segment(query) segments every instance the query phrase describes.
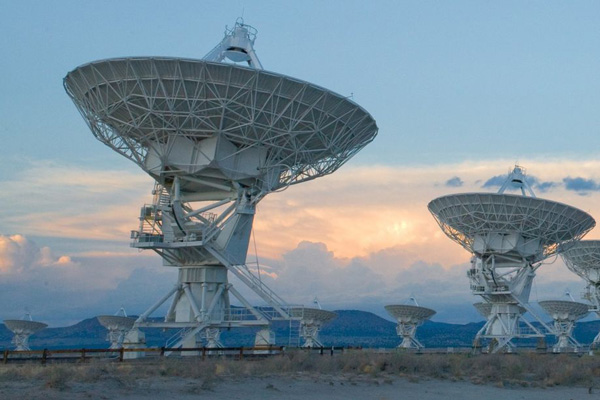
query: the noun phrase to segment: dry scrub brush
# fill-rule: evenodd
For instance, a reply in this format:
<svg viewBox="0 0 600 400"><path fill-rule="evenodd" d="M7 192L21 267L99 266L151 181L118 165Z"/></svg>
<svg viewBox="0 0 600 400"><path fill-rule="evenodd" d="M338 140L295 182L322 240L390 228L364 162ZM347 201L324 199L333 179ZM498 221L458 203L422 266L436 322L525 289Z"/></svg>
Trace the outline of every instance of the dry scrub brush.
<svg viewBox="0 0 600 400"><path fill-rule="evenodd" d="M396 351L381 353L365 350L348 351L333 356L317 354L300 350L261 359L249 359L239 360L217 357L204 360L195 357L135 360L120 363L106 360L93 360L82 364L14 365L0 365L0 382L13 381L35 381L47 387L62 390L77 382L89 382L110 381L117 385L126 387L135 385L135 380L176 377L194 379L207 383L226 378L261 377L282 375L337 376L351 379L358 376L387 379L397 377L403 377L413 381L426 378L460 380L481 384L534 386L581 385L592 387L600 380L600 357L527 353L508 355L430 354L415 354Z"/></svg>

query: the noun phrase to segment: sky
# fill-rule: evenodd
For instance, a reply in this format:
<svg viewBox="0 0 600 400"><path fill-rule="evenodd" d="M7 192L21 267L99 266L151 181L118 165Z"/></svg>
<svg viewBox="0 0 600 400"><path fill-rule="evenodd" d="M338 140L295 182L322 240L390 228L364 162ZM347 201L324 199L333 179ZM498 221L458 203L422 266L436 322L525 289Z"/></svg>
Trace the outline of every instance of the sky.
<svg viewBox="0 0 600 400"><path fill-rule="evenodd" d="M405 302L410 296L438 312L432 320L457 323L481 320L471 304L479 299L470 294L466 272L470 254L445 236L427 210L428 201L445 194L476 191L497 191L502 178L515 163L525 166L538 196L573 205L595 216L600 216L600 74L600 35L597 29L600 4L594 1L489 1L183 1L167 3L163 1L46 2L0 0L0 74L0 138L2 142L0 169L0 319L20 318L27 310L37 319L58 327L98 314L112 314L122 306L131 314L141 313L176 283L176 271L161 266L159 256L129 248L129 230L136 229L139 207L151 201L152 179L131 162L113 152L94 138L62 87L63 76L81 64L100 59L129 56L166 56L201 58L222 39L226 24L231 26L239 16L259 30L255 49L265 69L319 85L351 98L374 116L380 130L377 138L334 174L269 195L259 204L248 262L259 259L264 280L291 303L310 305L316 295L325 309L365 309L387 318L383 305ZM568 288L578 299L584 283L567 269L560 258L554 257L538 270L531 300L554 298ZM586 238L600 239L595 229Z"/></svg>

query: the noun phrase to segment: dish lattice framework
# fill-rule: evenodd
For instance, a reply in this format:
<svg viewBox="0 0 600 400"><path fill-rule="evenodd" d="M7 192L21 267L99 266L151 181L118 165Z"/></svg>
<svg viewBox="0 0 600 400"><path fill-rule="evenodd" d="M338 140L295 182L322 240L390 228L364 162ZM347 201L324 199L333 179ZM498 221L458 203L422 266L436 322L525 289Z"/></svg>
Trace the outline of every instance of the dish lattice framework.
<svg viewBox="0 0 600 400"><path fill-rule="evenodd" d="M565 247L561 254L561 255L567 266L570 270L588 282L596 285L600 284L600 240L583 240Z"/></svg>
<svg viewBox="0 0 600 400"><path fill-rule="evenodd" d="M529 262L540 261L557 252L559 247L578 240L595 226L595 221L586 213L576 208L557 202L524 196L490 193L465 193L467 194L449 195L438 198L429 203L429 208L436 221L446 235L472 253L478 253L474 247L476 235L518 232L525 241L520 247L531 248L530 244L539 249L532 254L525 254Z"/></svg>
<svg viewBox="0 0 600 400"><path fill-rule="evenodd" d="M96 137L112 149L132 160L163 185L166 176L181 175L220 180L211 187L219 185L233 186L230 181L240 181L262 192L267 192L333 172L374 138L377 132L376 123L366 111L349 99L315 85L275 73L229 64L190 59L147 57L111 59L86 64L70 72L64 80L65 88ZM227 160L219 160L220 173L215 174L215 163L208 164L202 153L209 151L199 143L216 136L221 141L216 145L233 147L235 151ZM261 162L251 168L237 169L237 165L254 156L260 152ZM180 155L186 153L187 161L182 163Z"/></svg>

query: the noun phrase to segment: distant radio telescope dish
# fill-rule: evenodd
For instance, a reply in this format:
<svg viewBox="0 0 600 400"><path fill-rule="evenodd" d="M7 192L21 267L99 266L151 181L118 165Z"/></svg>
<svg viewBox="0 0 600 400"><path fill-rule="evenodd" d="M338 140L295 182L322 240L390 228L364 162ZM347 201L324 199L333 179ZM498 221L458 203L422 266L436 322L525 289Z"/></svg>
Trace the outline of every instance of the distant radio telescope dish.
<svg viewBox="0 0 600 400"><path fill-rule="evenodd" d="M127 334L133 327L136 319L130 317L115 315L101 315L96 317L100 324L108 330L107 340L111 343L110 349L120 349L123 345L124 340Z"/></svg>
<svg viewBox="0 0 600 400"><path fill-rule="evenodd" d="M586 281L587 285L583 297L591 303L588 307L588 311L596 313L600 317L600 240L583 240L565 247L561 255L568 268ZM598 333L593 341L592 346L597 348L600 344L600 333Z"/></svg>
<svg viewBox="0 0 600 400"><path fill-rule="evenodd" d="M218 45L201 60L163 57L135 57L108 59L83 65L68 73L63 82L66 90L97 139L135 163L155 180L154 202L141 208L139 229L132 231L133 247L153 250L163 258L164 265L179 268L178 286L140 316L134 327L180 328L182 333L169 347L196 347L198 334L205 329L211 335L210 342L218 346L218 329L256 325L267 329L272 318L290 319L289 305L262 282L246 265L248 245L257 203L268 193L332 173L375 138L378 129L371 115L350 99L318 86L280 74L263 70L253 47L257 31L239 20ZM274 314L268 315L250 304L228 281L228 272L232 273L266 302ZM164 322L153 322L147 318L170 298L171 304ZM231 294L248 310L242 319L229 308ZM247 67L224 62L228 60L244 62Z"/></svg>
<svg viewBox="0 0 600 400"><path fill-rule="evenodd" d="M492 310L492 305L491 303L483 302L478 302L473 304L473 305L482 316L487 319L491 314ZM520 314L524 314L528 311L523 307L519 307Z"/></svg>
<svg viewBox="0 0 600 400"><path fill-rule="evenodd" d="M319 338L319 333L323 325L324 325L337 317L335 313L330 311L313 308L297 307L291 309L291 315L300 321L300 336L305 340L301 347L308 348L319 348L324 347Z"/></svg>
<svg viewBox="0 0 600 400"><path fill-rule="evenodd" d="M27 351L31 350L29 346L29 337L34 334L47 327L47 324L30 320L4 320L5 327L15 334L14 335L12 341L17 351Z"/></svg>
<svg viewBox="0 0 600 400"><path fill-rule="evenodd" d="M428 308L410 305L386 305L385 308L388 313L397 320L398 325L396 329L398 336L402 337L402 343L397 347L408 349L420 349L424 347L416 338L416 333L417 327L421 325L424 321L432 317L436 312Z"/></svg>
<svg viewBox="0 0 600 400"><path fill-rule="evenodd" d="M487 319L490 316L492 308L492 304L491 303L483 302L478 302L473 304L473 305L482 316Z"/></svg>
<svg viewBox="0 0 600 400"><path fill-rule="evenodd" d="M548 332L554 331L528 307L529 296L533 279L541 261L576 242L595 226L595 221L590 215L576 208L557 202L524 196L528 193L533 194L522 167L516 166L508 176L499 193L468 193L443 196L430 202L428 208L444 233L467 250L473 255L471 268L468 272L472 292L491 304L491 313L480 337L490 339L493 353L502 349L511 351L513 338L536 338L543 340L545 333L521 316L520 307L525 308L542 326ZM520 188L523 195L504 194L504 190L511 186Z"/></svg>
<svg viewBox="0 0 600 400"><path fill-rule="evenodd" d="M555 335L557 336L557 341L553 348L553 352L558 353L570 350L576 353L582 346L572 335L573 330L576 322L589 314L589 305L587 304L572 301L552 300L540 301L539 304L554 320Z"/></svg>

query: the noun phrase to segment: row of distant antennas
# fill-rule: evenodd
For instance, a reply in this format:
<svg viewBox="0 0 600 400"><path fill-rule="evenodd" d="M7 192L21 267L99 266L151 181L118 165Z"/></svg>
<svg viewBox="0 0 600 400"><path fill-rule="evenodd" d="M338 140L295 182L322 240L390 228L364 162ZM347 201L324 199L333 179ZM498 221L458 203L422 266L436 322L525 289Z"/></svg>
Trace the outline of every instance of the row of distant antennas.
<svg viewBox="0 0 600 400"><path fill-rule="evenodd" d="M254 49L254 44L258 31L253 27L244 23L243 18L238 18L233 28L226 27L225 34L221 42L202 58L205 60L215 62L223 62L229 60L235 63L241 63L246 62L250 67L261 70L263 69L262 65L258 58Z"/></svg>

